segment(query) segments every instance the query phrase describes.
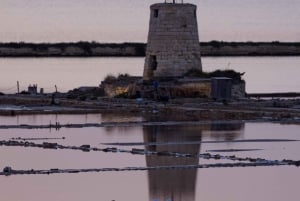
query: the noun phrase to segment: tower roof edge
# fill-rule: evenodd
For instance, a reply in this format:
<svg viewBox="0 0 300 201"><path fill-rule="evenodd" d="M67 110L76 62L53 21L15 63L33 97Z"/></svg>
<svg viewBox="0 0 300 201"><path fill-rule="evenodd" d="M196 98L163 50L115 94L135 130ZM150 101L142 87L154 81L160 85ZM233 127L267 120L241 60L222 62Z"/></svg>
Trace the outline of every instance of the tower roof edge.
<svg viewBox="0 0 300 201"><path fill-rule="evenodd" d="M169 3L155 3L157 4L153 4L149 7L152 9L166 8L175 7L179 7L177 8L184 7L191 7L195 8L198 7L194 4L186 3L175 3L177 4Z"/></svg>

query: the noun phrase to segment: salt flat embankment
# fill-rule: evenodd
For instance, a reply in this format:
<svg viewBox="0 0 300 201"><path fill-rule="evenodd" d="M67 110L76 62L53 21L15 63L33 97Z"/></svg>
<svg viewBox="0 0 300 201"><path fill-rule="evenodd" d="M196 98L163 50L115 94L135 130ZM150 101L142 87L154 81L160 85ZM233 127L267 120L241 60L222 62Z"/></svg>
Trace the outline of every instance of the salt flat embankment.
<svg viewBox="0 0 300 201"><path fill-rule="evenodd" d="M146 44L144 43L105 43L87 42L65 43L0 43L0 57L82 57L105 56L145 56ZM206 56L293 56L300 55L300 42L296 43L292 42L228 42L210 41L212 42L201 42L201 55Z"/></svg>

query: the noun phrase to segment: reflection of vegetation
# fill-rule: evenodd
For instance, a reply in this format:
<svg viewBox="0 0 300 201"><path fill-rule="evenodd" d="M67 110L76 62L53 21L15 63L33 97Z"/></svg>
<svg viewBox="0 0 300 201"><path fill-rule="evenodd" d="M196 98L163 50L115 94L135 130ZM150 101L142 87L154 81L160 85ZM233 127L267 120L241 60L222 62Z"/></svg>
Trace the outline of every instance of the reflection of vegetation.
<svg viewBox="0 0 300 201"><path fill-rule="evenodd" d="M16 49L27 48L28 50L20 52L16 51L12 53L11 50L6 52L4 49L0 50L0 56L145 56L146 47L146 43L102 43L94 42L78 41L80 42L44 43L30 43L20 42L0 43L0 48L11 48ZM239 53L238 50L233 50L237 52L230 53L230 55L296 55L300 55L300 51L298 49L294 50L296 52L291 52L284 47L300 47L300 42L281 42L277 41L269 42L235 42L213 41L208 42L202 42L200 43L203 55L209 55L213 56L222 55L226 55L228 54L227 50L220 48L227 47L241 48L243 53ZM251 52L250 47L258 47L263 46L262 51L258 48L257 52ZM75 48L79 51L71 52L66 52L68 48ZM279 52L273 49L274 47L281 48Z"/></svg>

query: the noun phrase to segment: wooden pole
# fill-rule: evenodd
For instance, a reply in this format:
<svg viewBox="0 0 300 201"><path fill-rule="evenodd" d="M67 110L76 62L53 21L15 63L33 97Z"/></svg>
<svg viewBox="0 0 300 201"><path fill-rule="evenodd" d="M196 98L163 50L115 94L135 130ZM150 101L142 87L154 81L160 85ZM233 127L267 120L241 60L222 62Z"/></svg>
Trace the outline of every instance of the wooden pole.
<svg viewBox="0 0 300 201"><path fill-rule="evenodd" d="M17 81L17 93L19 94L20 93L19 88L19 81Z"/></svg>

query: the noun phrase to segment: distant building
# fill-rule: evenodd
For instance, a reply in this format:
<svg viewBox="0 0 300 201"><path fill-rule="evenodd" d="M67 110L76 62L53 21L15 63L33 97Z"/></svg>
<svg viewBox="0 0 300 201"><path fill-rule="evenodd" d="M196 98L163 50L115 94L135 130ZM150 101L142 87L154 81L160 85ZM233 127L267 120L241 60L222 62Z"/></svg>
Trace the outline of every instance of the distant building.
<svg viewBox="0 0 300 201"><path fill-rule="evenodd" d="M161 3L155 4L150 7L151 11L149 31L143 77L144 80L150 80L156 77L182 77L189 69L195 69L202 70L198 32L196 5L183 3L177 3Z"/></svg>
<svg viewBox="0 0 300 201"><path fill-rule="evenodd" d="M106 80L101 83L101 87L106 95L110 97L139 97L163 101L178 97L186 97L193 98L195 97L211 99L217 101L224 101L224 103L233 99L240 99L245 97L245 83L241 78L242 74L230 70L220 71L220 70L209 73L202 72L202 68L197 20L197 9L196 5L181 2L182 1L170 0L164 2L151 5L150 9L151 11L148 38L143 76L142 80L138 77L128 76L124 78L113 79L112 81Z"/></svg>
<svg viewBox="0 0 300 201"><path fill-rule="evenodd" d="M35 84L33 85L29 85L28 88L28 93L32 95L36 95L37 93L37 85Z"/></svg>

